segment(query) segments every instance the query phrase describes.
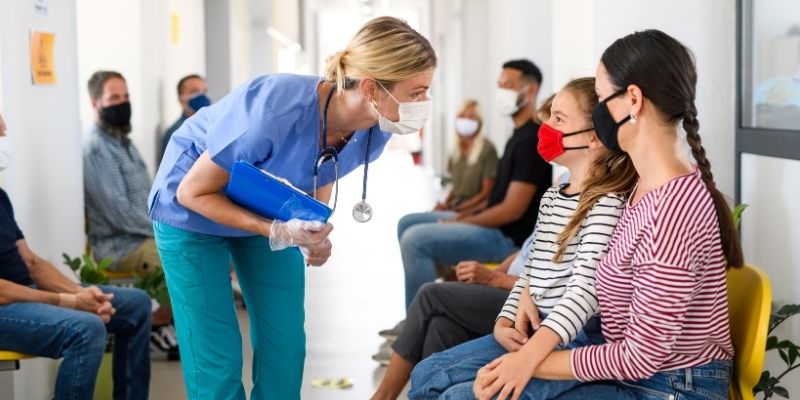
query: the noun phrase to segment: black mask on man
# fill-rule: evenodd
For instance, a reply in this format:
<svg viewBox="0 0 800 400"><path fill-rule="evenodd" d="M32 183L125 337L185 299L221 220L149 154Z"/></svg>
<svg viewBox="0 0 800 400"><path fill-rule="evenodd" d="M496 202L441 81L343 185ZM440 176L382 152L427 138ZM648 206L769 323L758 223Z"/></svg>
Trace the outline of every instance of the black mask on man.
<svg viewBox="0 0 800 400"><path fill-rule="evenodd" d="M130 125L131 115L132 114L130 102L126 102L111 106L105 107L100 110L100 119L112 128L123 128Z"/></svg>

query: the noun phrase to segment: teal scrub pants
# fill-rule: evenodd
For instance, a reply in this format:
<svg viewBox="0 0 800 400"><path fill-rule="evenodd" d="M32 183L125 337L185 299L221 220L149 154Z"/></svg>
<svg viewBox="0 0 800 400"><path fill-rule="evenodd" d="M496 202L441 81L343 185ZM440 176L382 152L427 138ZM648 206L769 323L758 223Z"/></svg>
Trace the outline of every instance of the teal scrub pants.
<svg viewBox="0 0 800 400"><path fill-rule="evenodd" d="M232 294L228 260L233 261L249 315L253 354L252 377L254 385L250 398L254 400L271 399L299 399L305 354L304 307L304 263L301 253L295 248L274 252L270 250L267 238L260 236L238 237L223 237L186 231L163 223L154 222L154 232L172 302L186 390L189 399L244 400L245 396L242 380L242 342Z"/></svg>

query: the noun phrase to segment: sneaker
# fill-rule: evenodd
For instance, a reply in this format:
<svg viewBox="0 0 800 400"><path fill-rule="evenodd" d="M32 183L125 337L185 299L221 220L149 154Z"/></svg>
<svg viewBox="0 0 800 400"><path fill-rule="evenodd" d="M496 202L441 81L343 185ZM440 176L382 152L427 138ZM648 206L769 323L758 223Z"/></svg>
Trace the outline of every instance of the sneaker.
<svg viewBox="0 0 800 400"><path fill-rule="evenodd" d="M382 337L389 339L396 339L400 334L405 321L403 320L396 324L393 328L389 329L381 330L378 334Z"/></svg>
<svg viewBox="0 0 800 400"><path fill-rule="evenodd" d="M381 345L378 352L371 357L374 361L378 362L381 366L385 367L389 365L391 357L393 353L393 349L391 347L394 341L387 340L384 344Z"/></svg>
<svg viewBox="0 0 800 400"><path fill-rule="evenodd" d="M151 358L162 358L169 360L179 360L179 355L177 338L174 325L170 324L152 328L150 339Z"/></svg>

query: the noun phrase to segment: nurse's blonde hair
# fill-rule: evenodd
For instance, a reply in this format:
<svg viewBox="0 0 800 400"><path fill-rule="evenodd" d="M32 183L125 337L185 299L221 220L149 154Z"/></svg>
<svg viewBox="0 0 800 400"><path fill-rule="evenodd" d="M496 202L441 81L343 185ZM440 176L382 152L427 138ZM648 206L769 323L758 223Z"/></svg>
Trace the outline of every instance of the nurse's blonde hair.
<svg viewBox="0 0 800 400"><path fill-rule="evenodd" d="M345 89L353 88L361 78L372 78L388 88L394 83L410 78L435 67L437 63L435 52L429 41L401 19L385 16L372 19L363 26L343 51L338 52L326 59L325 79L335 84L339 94Z"/></svg>

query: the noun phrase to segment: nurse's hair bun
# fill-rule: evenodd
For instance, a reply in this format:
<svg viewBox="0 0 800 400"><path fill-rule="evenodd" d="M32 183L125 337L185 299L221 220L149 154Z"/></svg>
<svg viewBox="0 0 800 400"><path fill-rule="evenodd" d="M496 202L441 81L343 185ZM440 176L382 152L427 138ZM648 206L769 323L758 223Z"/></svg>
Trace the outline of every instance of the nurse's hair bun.
<svg viewBox="0 0 800 400"><path fill-rule="evenodd" d="M342 60L345 56L346 50L341 50L343 51L338 51L332 55L326 58L325 79L330 82L334 82L338 87L343 87L344 82L340 82L339 77L346 77Z"/></svg>
<svg viewBox="0 0 800 400"><path fill-rule="evenodd" d="M407 79L436 67L437 63L435 52L429 41L401 19L385 16L372 19L364 25L350 42L345 50L334 53L326 59L325 79L335 84L337 93L355 87L357 82L364 78L372 78L390 89L393 83Z"/></svg>

